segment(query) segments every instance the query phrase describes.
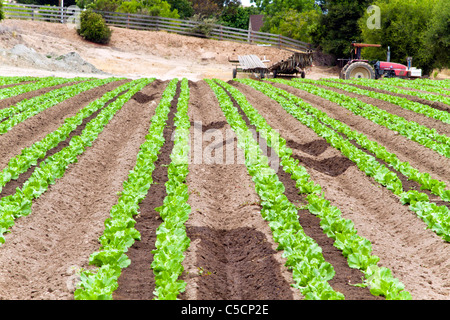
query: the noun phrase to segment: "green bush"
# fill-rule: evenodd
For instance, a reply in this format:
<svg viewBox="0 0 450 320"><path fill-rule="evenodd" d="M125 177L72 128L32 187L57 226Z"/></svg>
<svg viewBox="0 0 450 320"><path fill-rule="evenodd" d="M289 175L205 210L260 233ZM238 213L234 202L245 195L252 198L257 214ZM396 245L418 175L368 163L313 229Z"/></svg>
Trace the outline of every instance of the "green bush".
<svg viewBox="0 0 450 320"><path fill-rule="evenodd" d="M80 27L77 31L79 35L85 39L96 43L105 44L109 43L112 31L106 24L103 18L100 14L96 13L91 10L87 10L82 12L80 16Z"/></svg>

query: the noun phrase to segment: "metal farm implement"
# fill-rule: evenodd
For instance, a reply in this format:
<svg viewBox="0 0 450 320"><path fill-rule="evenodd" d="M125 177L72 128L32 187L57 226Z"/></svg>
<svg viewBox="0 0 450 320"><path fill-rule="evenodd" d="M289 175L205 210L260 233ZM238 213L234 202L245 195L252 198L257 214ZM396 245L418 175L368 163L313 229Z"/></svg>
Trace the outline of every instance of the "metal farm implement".
<svg viewBox="0 0 450 320"><path fill-rule="evenodd" d="M251 73L256 78L262 79L272 72L274 78L280 75L287 75L300 74L303 79L306 73L306 69L312 66L313 58L313 52L296 52L286 60L282 60L268 67L263 63L269 61L267 60L261 61L260 58L255 55L250 55L238 56L238 60L230 60L228 62L237 63L233 69L233 78L236 78L238 72Z"/></svg>

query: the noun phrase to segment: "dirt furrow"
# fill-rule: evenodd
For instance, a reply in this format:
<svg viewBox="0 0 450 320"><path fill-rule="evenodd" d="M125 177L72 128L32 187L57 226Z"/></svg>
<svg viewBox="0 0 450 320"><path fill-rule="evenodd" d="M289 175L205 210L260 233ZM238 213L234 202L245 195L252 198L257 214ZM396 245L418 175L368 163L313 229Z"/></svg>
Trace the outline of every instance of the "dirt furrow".
<svg viewBox="0 0 450 320"><path fill-rule="evenodd" d="M332 287L343 294L349 300L369 300L381 298L371 295L368 289L352 286L355 283L360 282L363 275L360 271L349 267L347 260L338 249L333 246L333 240L325 235L320 227L320 219L309 213L309 211L301 209L298 213L300 224L307 235L315 240L322 249L325 260L332 264L336 273L333 279L329 282ZM294 158L299 160L301 165L328 175L332 177L336 177L342 174L350 167L355 165L348 159L338 155L319 160L313 159L315 157L295 155ZM307 204L305 197L299 194L294 181L290 176L280 168L277 172L278 177L285 187L285 194L292 203ZM248 126L256 130L239 106L235 103L239 109L241 115L245 120ZM319 147L317 151L308 152L316 155L321 149L320 144L316 143ZM286 146L291 147L292 140L288 140Z"/></svg>
<svg viewBox="0 0 450 320"><path fill-rule="evenodd" d="M118 288L113 294L113 300L152 300L154 297L153 292L155 289L155 280L151 264L153 260L153 254L150 252L155 249L156 235L156 231L162 221L159 214L155 209L156 208L163 205L164 198L166 197L166 189L165 184L168 179L168 172L167 168L171 161L170 156L174 145L173 136L175 128L174 123L174 119L177 109L177 104L180 91L180 83L178 83L177 91L171 104L171 108L163 134L165 142L161 149L152 175L153 183L150 188L146 197L140 204L140 213L136 220L135 228L140 232L141 240L134 243L128 250L127 255L131 261L130 266L123 270L118 282Z"/></svg>
<svg viewBox="0 0 450 320"><path fill-rule="evenodd" d="M6 243L0 247L0 298L5 299L55 299L60 300L73 299L73 291L79 279L77 273L81 268L89 269L88 261L90 254L99 249L98 237L103 233L105 219L109 217L109 211L117 201L119 191L130 170L134 167L139 147L145 140L145 136L148 132L149 124L165 84L157 81L140 90L150 99L144 102L140 96L141 103L132 98L117 113L92 145L79 157L77 163L69 166L64 176L51 186L47 192L33 202L31 215L18 219L6 238ZM79 107L85 98L71 102ZM152 98L153 93L159 93Z"/></svg>
<svg viewBox="0 0 450 320"><path fill-rule="evenodd" d="M379 265L389 267L395 276L403 283L415 299L450 299L450 279L448 275L450 268L450 262L449 257L450 249L446 243L432 231L425 229L425 224L411 211L407 207L400 204L399 199L389 191L379 186L373 179L368 177L355 166L349 166L346 171L337 176L333 176L328 173L319 171L310 167L306 167L313 180L321 186L327 199L334 205L340 209L344 218L351 219L354 223L359 235L368 239L373 244L373 253L381 258ZM289 141L295 141L299 145L304 145L321 139L312 131L290 115L277 103L271 99L262 95L257 91L241 84L235 84L246 96L249 101L267 120L272 127L279 130L282 136ZM331 116L329 105L313 95L308 102L319 107ZM329 147L315 159L324 159L338 156L342 156L336 149ZM312 157L311 153L291 145L295 156ZM351 125L355 125L356 121L347 115L347 120L351 119Z"/></svg>
<svg viewBox="0 0 450 320"><path fill-rule="evenodd" d="M184 263L185 270L183 277L187 283L186 291L181 295L181 299L200 300L225 300L242 299L281 300L302 299L299 291L289 286L293 282L291 273L284 266L284 260L276 249L277 245L273 242L270 229L265 221L261 218L259 199L254 189L254 185L247 171L237 147L236 138L226 120L211 89L204 81L190 83L191 96L189 110L191 122L191 160L187 180L190 194L189 203L193 210L187 223L187 233L191 241Z"/></svg>
<svg viewBox="0 0 450 320"><path fill-rule="evenodd" d="M19 154L23 148L28 147L45 137L49 133L55 130L63 124L65 119L75 115L80 109L109 91L110 91L130 80L118 80L102 86L91 89L43 111L36 115L18 124L8 132L0 136L0 168L3 169L11 158Z"/></svg>

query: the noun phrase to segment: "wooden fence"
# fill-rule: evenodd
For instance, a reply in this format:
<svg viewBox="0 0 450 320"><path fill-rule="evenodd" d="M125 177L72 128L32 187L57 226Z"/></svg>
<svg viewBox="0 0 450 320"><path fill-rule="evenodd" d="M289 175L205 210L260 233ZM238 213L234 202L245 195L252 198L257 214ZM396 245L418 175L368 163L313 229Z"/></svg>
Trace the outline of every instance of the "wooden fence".
<svg viewBox="0 0 450 320"><path fill-rule="evenodd" d="M188 20L184 20L137 14L133 14L114 12L96 11L103 16L107 25L132 29L145 30L164 31L219 40L224 40L242 42L258 45L264 45L271 46L293 52L307 52L313 49L311 44L296 40L280 35L235 28L214 24L208 25L202 22ZM67 7L45 6L10 3L5 3L3 8L6 18L38 20L60 23L77 22L77 16L82 10L75 6Z"/></svg>

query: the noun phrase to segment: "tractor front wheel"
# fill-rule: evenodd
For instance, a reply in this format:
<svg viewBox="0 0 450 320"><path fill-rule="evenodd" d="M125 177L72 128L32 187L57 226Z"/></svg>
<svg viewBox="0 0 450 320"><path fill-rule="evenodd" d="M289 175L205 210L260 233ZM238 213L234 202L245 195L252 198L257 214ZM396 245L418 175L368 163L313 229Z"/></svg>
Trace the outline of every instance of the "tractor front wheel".
<svg viewBox="0 0 450 320"><path fill-rule="evenodd" d="M350 65L344 70L343 71L343 75L344 79L356 78L375 79L375 73L373 68L370 64L363 62L355 62Z"/></svg>

